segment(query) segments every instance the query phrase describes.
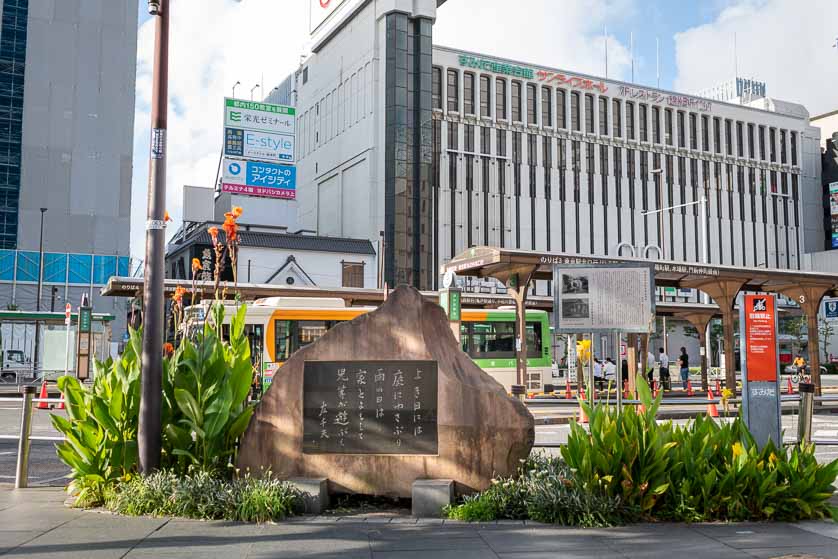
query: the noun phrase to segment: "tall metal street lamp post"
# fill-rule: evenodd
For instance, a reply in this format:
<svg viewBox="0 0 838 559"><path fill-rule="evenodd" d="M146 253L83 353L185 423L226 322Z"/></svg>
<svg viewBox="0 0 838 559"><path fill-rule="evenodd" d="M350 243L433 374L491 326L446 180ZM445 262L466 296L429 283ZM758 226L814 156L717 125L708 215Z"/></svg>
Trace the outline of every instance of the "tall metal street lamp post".
<svg viewBox="0 0 838 559"><path fill-rule="evenodd" d="M44 219L47 208L40 208L40 227L39 250L38 278L36 296L36 311L40 311L43 285L44 246ZM40 337L40 322L36 318L35 325L34 354L33 357L33 373L37 375L39 367Z"/></svg>
<svg viewBox="0 0 838 559"><path fill-rule="evenodd" d="M159 468L161 449L162 358L164 327L164 266L167 124L169 11L171 0L148 0L148 12L155 17L155 42L151 118L151 127L144 283L141 393L138 435L139 464L141 473L149 473Z"/></svg>
<svg viewBox="0 0 838 559"><path fill-rule="evenodd" d="M261 86L258 84L256 84L250 91L250 100L253 101L254 99L254 91Z"/></svg>
<svg viewBox="0 0 838 559"><path fill-rule="evenodd" d="M241 85L241 83L242 82L238 81L233 85L232 90L232 97L235 98L235 91L237 86Z"/></svg>

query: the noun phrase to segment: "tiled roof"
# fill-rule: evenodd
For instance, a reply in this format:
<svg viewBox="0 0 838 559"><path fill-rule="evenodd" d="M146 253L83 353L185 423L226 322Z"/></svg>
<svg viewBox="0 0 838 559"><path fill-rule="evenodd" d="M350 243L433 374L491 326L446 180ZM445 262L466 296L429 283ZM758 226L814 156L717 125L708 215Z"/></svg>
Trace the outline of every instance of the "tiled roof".
<svg viewBox="0 0 838 559"><path fill-rule="evenodd" d="M370 240L282 233L248 231L239 229L239 246L279 249L376 255L374 248ZM170 242L169 247L170 254L192 244L207 245L211 244L211 239L206 226L202 226L188 234L186 239ZM219 225L219 241L224 242L225 236Z"/></svg>

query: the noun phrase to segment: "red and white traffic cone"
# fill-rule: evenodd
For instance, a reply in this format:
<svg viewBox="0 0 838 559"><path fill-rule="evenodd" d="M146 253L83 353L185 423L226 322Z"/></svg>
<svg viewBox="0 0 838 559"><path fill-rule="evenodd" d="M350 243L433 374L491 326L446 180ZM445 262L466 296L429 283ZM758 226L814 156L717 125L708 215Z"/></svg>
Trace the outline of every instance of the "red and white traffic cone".
<svg viewBox="0 0 838 559"><path fill-rule="evenodd" d="M690 397L694 395L693 389L691 385L691 383L689 379L688 378L686 383L687 387L687 396L691 396Z"/></svg>
<svg viewBox="0 0 838 559"><path fill-rule="evenodd" d="M47 383L45 379L42 384L39 396L39 400L41 400L37 405L37 409L49 409L49 404L45 400L48 398Z"/></svg>
<svg viewBox="0 0 838 559"><path fill-rule="evenodd" d="M787 393L790 394L794 394L794 390L793 385L791 378L792 377L787 377Z"/></svg>
<svg viewBox="0 0 838 559"><path fill-rule="evenodd" d="M714 395L712 389L710 389L707 396L708 400L707 410L706 412L709 417L718 418L719 416L718 410L716 405L714 401Z"/></svg>
<svg viewBox="0 0 838 559"><path fill-rule="evenodd" d="M580 401L578 423L588 423L588 419L582 406ZM585 393L584 388L580 388L581 398L582 401L585 401Z"/></svg>
<svg viewBox="0 0 838 559"><path fill-rule="evenodd" d="M718 379L716 379L715 386L715 393L717 394L721 394L721 389L720 380Z"/></svg>
<svg viewBox="0 0 838 559"><path fill-rule="evenodd" d="M572 399L572 392L569 377L569 375L566 381L565 399Z"/></svg>

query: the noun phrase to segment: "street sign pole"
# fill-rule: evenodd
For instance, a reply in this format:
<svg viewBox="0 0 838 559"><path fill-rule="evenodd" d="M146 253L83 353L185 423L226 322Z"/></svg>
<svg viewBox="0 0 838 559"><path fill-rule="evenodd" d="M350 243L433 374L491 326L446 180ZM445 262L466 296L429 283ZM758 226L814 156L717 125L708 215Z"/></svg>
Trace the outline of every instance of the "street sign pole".
<svg viewBox="0 0 838 559"><path fill-rule="evenodd" d="M92 309L90 306L87 293L83 293L81 303L78 314L77 337L76 368L76 375L79 380L87 380L89 376L91 355L93 354L92 347Z"/></svg>
<svg viewBox="0 0 838 559"><path fill-rule="evenodd" d="M777 448L782 448L779 375L779 358L777 328L776 296L771 293L745 294L740 305L740 354L743 384L743 416L748 427L760 449L771 439Z"/></svg>
<svg viewBox="0 0 838 559"><path fill-rule="evenodd" d="M162 360L165 310L164 286L165 223L167 126L168 64L169 9L171 5L170 0L160 0L154 3L155 10L149 2L150 13L155 16L155 42L151 116L151 139L149 167L148 205L146 227L146 251L144 276L142 362L140 412L138 431L139 466L142 473L150 473L159 468L162 439L161 426L162 375L163 371Z"/></svg>

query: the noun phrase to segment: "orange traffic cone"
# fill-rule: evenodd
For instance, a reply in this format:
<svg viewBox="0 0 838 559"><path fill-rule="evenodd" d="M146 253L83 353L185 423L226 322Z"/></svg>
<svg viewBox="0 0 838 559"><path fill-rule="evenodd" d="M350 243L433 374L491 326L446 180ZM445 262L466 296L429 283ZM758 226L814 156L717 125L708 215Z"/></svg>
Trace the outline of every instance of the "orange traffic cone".
<svg viewBox="0 0 838 559"><path fill-rule="evenodd" d="M623 398L627 400L631 399L631 395L629 391L628 381L624 381L624 383Z"/></svg>
<svg viewBox="0 0 838 559"><path fill-rule="evenodd" d="M49 409L49 405L45 400L48 398L47 385L46 379L42 383L41 390L39 396L40 401L37 405L37 409Z"/></svg>
<svg viewBox="0 0 838 559"><path fill-rule="evenodd" d="M707 397L709 402L708 403L706 412L709 417L718 418L719 416L718 410L716 405L714 401L714 395L712 389L709 388Z"/></svg>
<svg viewBox="0 0 838 559"><path fill-rule="evenodd" d="M687 381L687 396L693 396L694 394L691 384L690 380L688 378Z"/></svg>
<svg viewBox="0 0 838 559"><path fill-rule="evenodd" d="M60 393L60 399L59 403L56 408L57 409L61 410L65 409L65 405L64 400L63 393Z"/></svg>
<svg viewBox="0 0 838 559"><path fill-rule="evenodd" d="M653 397L656 398L658 397L659 393L659 385L657 381L653 381Z"/></svg>
<svg viewBox="0 0 838 559"><path fill-rule="evenodd" d="M787 393L790 394L794 394L794 390L791 378L787 376Z"/></svg>
<svg viewBox="0 0 838 559"><path fill-rule="evenodd" d="M570 399L572 398L572 394L569 376L566 380L565 400L566 399Z"/></svg>
<svg viewBox="0 0 838 559"><path fill-rule="evenodd" d="M579 416L578 423L588 423L588 419L580 402L579 411ZM582 401L585 401L585 393L584 388L580 388L581 398Z"/></svg>
<svg viewBox="0 0 838 559"><path fill-rule="evenodd" d="M721 394L721 388L719 379L716 379L715 387L715 391L717 394Z"/></svg>

